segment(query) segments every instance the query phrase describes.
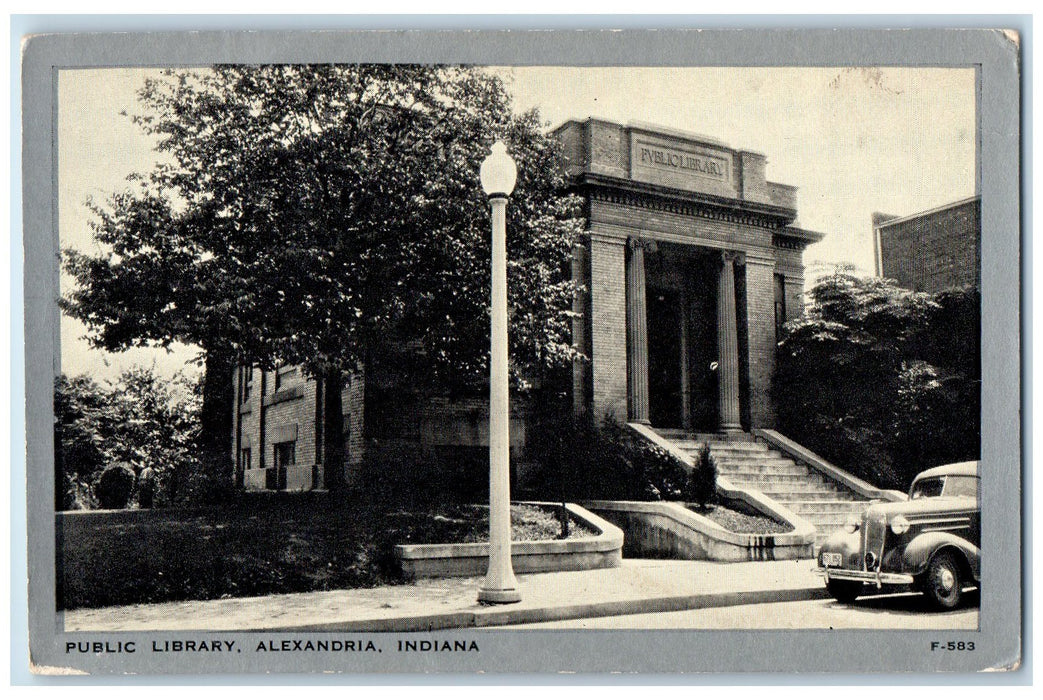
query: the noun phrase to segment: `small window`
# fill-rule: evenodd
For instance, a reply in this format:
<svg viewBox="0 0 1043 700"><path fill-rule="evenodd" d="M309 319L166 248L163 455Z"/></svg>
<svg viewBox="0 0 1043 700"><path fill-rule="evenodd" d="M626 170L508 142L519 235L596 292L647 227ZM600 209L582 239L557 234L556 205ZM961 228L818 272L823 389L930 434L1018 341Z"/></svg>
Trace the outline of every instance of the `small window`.
<svg viewBox="0 0 1043 700"><path fill-rule="evenodd" d="M296 372L296 367L291 365L285 365L276 369L274 383L274 392L286 387Z"/></svg>
<svg viewBox="0 0 1043 700"><path fill-rule="evenodd" d="M239 397L240 403L244 403L249 402L252 385L253 368L248 366L239 368Z"/></svg>
<svg viewBox="0 0 1043 700"><path fill-rule="evenodd" d="M774 310L775 332L776 341L781 340L784 332L784 325L787 319L787 315L785 295L785 276L781 274L774 274Z"/></svg>
<svg viewBox="0 0 1043 700"><path fill-rule="evenodd" d="M283 467L290 466L295 464L295 441L276 443L274 446L274 465L277 467Z"/></svg>
<svg viewBox="0 0 1043 700"><path fill-rule="evenodd" d="M245 470L251 468L251 448L242 448L240 451L239 467Z"/></svg>

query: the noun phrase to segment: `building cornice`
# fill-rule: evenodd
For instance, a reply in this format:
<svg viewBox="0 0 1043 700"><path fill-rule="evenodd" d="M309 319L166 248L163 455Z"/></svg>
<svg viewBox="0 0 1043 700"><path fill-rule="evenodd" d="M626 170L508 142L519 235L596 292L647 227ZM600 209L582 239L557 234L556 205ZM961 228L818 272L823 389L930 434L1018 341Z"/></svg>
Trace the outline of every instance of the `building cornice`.
<svg viewBox="0 0 1043 700"><path fill-rule="evenodd" d="M754 226L771 230L781 230L795 219L796 211L792 209L704 194L696 193L609 176L583 173L576 179L576 186L593 200L638 207L648 209Z"/></svg>
<svg viewBox="0 0 1043 700"><path fill-rule="evenodd" d="M874 225L874 229L879 230L920 218L927 217L945 211L958 208L977 201L980 202L980 196L974 196L926 210L907 215L891 218Z"/></svg>

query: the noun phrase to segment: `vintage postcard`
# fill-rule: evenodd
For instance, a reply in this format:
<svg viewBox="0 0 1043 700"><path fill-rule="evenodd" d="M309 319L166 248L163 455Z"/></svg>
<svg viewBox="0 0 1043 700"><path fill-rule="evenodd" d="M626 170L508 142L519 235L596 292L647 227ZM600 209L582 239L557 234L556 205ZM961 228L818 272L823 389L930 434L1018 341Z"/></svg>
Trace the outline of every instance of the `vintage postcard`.
<svg viewBox="0 0 1043 700"><path fill-rule="evenodd" d="M1017 669L1021 662L1021 438L1019 418L1019 36L1007 30L875 31L69 34L27 37L22 53L31 670L41 674L495 672L967 672Z"/></svg>

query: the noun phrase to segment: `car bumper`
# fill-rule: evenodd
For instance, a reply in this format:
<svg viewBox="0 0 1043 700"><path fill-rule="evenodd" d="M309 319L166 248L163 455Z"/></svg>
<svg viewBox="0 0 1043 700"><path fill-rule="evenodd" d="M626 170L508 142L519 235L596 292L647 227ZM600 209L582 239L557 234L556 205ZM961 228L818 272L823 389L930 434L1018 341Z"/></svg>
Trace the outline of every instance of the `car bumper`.
<svg viewBox="0 0 1043 700"><path fill-rule="evenodd" d="M842 569L818 567L815 571L819 575L827 579L858 581L879 585L908 585L914 583L914 577L909 574Z"/></svg>

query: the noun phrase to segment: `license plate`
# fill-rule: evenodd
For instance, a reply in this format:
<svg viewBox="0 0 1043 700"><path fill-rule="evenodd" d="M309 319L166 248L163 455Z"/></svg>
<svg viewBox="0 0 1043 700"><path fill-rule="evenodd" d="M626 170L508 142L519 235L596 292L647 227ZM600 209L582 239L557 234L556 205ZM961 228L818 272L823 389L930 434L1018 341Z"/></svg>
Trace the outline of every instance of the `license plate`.
<svg viewBox="0 0 1043 700"><path fill-rule="evenodd" d="M829 567L839 567L842 563L842 555L839 553L832 552L834 553L824 553L822 556L824 566Z"/></svg>

